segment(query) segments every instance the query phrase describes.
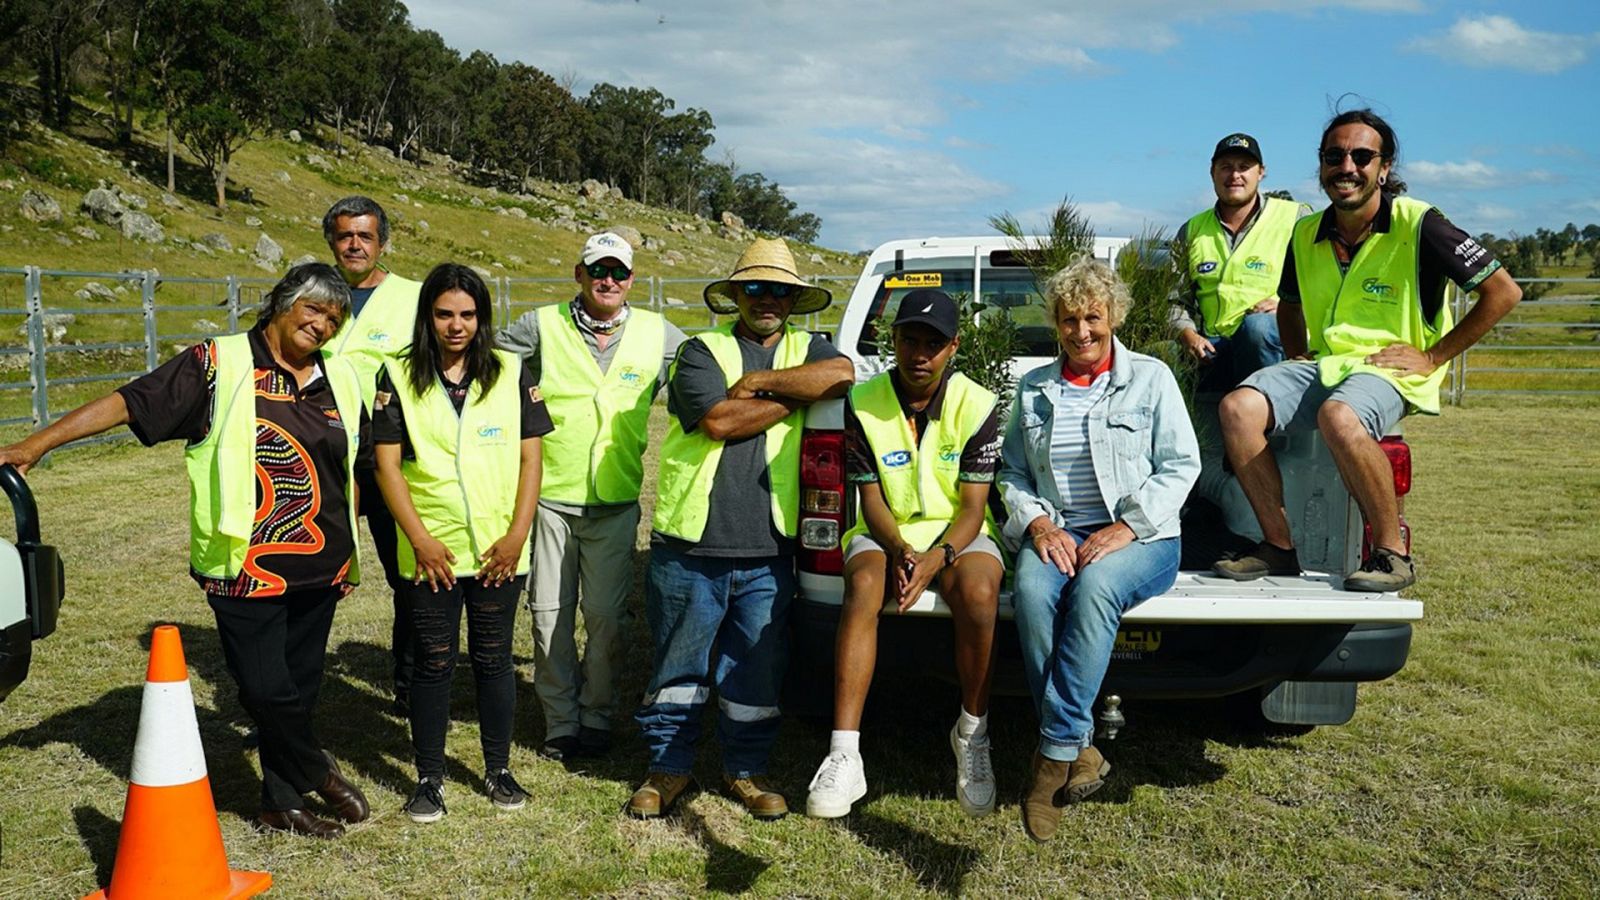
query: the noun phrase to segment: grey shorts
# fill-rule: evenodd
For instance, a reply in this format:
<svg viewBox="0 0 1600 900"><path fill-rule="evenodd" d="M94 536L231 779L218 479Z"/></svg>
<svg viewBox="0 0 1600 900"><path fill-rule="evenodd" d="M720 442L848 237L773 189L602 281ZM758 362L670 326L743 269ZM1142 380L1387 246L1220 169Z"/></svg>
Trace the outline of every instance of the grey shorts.
<svg viewBox="0 0 1600 900"><path fill-rule="evenodd" d="M1365 428L1376 439L1381 439L1403 416L1406 410L1405 400L1394 386L1380 376L1369 373L1354 373L1332 389L1321 384L1317 363L1311 361L1289 360L1258 370L1246 378L1240 386L1255 389L1266 398L1272 413L1271 435L1317 430L1318 410L1325 401L1334 400L1344 403L1354 411Z"/></svg>
<svg viewBox="0 0 1600 900"><path fill-rule="evenodd" d="M999 546L986 534L980 532L966 547L956 554L957 558L973 553L985 553L992 556L1004 566L1005 559ZM867 551L884 552L882 546L867 534L859 534L852 538L845 549L844 558L846 562L856 555Z"/></svg>

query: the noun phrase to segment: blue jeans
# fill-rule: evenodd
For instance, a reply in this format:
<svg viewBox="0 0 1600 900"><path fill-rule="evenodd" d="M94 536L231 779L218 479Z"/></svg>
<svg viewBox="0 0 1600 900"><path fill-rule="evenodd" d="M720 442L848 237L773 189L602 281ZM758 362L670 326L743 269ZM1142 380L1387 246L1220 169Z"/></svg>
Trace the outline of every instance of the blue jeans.
<svg viewBox="0 0 1600 900"><path fill-rule="evenodd" d="M1075 577L1062 574L1053 564L1042 562L1029 542L1019 551L1013 594L1013 602L1025 672L1040 718L1040 753L1047 758L1062 761L1076 760L1080 749L1090 745L1094 732L1093 708L1109 663L1122 614L1139 603L1170 588L1175 582L1180 556L1180 539L1175 537L1146 543L1134 542L1081 569ZM1092 530L1069 529L1074 539L1082 544Z"/></svg>
<svg viewBox="0 0 1600 900"><path fill-rule="evenodd" d="M1215 354L1201 368L1200 390L1208 391L1230 391L1252 373L1282 361L1284 357L1275 313L1247 313L1232 336L1206 336L1215 348Z"/></svg>
<svg viewBox="0 0 1600 900"><path fill-rule="evenodd" d="M787 619L795 584L792 558L726 559L689 556L658 546L652 548L647 580L646 613L654 644L654 668L644 701L636 716L649 752L649 771L687 776L692 770L704 707L714 685L719 703L718 735L723 748L724 772L739 779L763 773L779 728L779 695L785 663Z"/></svg>

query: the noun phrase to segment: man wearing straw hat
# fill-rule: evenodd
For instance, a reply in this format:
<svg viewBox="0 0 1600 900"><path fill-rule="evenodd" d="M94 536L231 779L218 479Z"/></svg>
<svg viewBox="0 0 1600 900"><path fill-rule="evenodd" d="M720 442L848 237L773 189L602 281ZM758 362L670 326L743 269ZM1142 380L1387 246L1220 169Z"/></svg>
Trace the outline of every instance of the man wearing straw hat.
<svg viewBox="0 0 1600 900"><path fill-rule="evenodd" d="M637 718L649 752L649 774L625 807L630 815L649 819L666 813L689 785L704 708L716 688L725 788L757 819L774 820L787 814L787 802L763 777L778 727L778 696L784 663L786 621L795 583L793 556L799 506L800 438L806 407L818 400L841 397L853 383L853 365L823 338L786 325L789 317L822 311L832 300L827 290L804 283L783 241L757 238L741 255L730 277L707 286L703 298L713 313L738 316L736 321L690 338L680 349L669 383L668 433L662 445L645 606L654 644L654 668Z"/></svg>
<svg viewBox="0 0 1600 900"><path fill-rule="evenodd" d="M572 273L579 289L571 303L547 305L524 315L496 336L501 347L519 353L540 387L556 428L545 437L543 476L533 541L533 562L529 606L533 619L535 687L546 721L541 754L556 760L602 755L609 751L627 596L632 584L631 556L637 531L650 406L685 335L657 312L630 306L627 298L634 281L632 246L617 234L602 232L588 237ZM580 666L575 636L580 603L587 640Z"/></svg>

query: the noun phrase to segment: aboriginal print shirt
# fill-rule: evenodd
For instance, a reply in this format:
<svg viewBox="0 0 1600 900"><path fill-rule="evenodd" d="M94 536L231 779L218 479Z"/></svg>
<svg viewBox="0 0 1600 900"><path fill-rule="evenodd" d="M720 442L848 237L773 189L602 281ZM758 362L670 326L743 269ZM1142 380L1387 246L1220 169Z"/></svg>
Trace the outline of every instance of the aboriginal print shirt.
<svg viewBox="0 0 1600 900"><path fill-rule="evenodd" d="M330 384L320 371L303 387L297 387L294 377L275 362L258 327L249 333L255 368L256 433L256 517L243 572L233 579L217 579L190 572L206 593L234 597L274 597L293 591L345 584L355 541L349 525L349 486L344 465L349 427L361 430L361 455L369 456L366 413L354 425L341 420ZM194 443L204 439L209 430L216 384L216 346L208 340L185 351L152 372L118 389L128 406L131 432L147 446L175 438Z"/></svg>

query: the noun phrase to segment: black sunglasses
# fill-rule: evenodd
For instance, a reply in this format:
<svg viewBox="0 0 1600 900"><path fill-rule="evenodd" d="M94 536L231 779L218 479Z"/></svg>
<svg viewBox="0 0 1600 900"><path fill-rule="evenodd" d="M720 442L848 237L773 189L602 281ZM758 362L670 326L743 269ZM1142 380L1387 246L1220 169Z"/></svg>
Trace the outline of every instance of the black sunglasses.
<svg viewBox="0 0 1600 900"><path fill-rule="evenodd" d="M614 281L620 283L627 280L631 277L631 271L627 266L619 264L614 266L610 266L600 262L587 264L586 271L590 278L598 280L610 275Z"/></svg>
<svg viewBox="0 0 1600 900"><path fill-rule="evenodd" d="M782 283L755 281L741 282L741 289L745 297L753 299L769 294L776 299L786 299L796 293L798 286Z"/></svg>
<svg viewBox="0 0 1600 900"><path fill-rule="evenodd" d="M1364 168L1376 158L1380 158L1383 153L1366 148L1359 148L1351 150L1330 147L1321 149L1319 155L1322 164L1330 167L1340 165L1348 154L1358 168Z"/></svg>

